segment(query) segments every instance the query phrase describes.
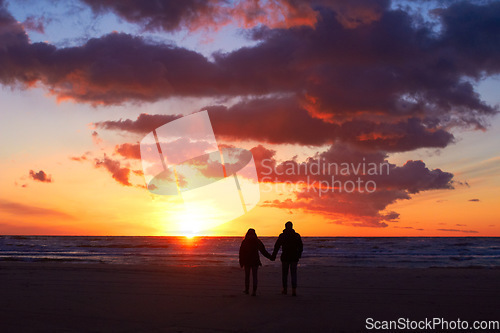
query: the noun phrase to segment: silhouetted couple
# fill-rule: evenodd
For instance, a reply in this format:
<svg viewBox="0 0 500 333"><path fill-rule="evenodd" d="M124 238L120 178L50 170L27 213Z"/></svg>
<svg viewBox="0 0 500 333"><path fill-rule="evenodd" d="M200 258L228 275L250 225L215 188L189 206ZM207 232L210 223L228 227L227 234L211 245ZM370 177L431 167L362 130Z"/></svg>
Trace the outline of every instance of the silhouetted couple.
<svg viewBox="0 0 500 333"><path fill-rule="evenodd" d="M303 250L303 245L300 235L294 231L292 222L289 221L285 223L285 228L278 238L275 244L273 254L269 254L262 243L258 238L254 229L249 229L246 234L245 238L242 242L239 253L239 260L240 266L245 268L245 293L249 294L250 276L250 272L252 272L253 282L253 289L252 296L255 296L258 283L258 267L262 265L260 261L259 251L267 258L274 261L280 248L282 251L280 259L282 263L282 283L283 287L282 294L287 294L288 276L288 272L290 271L292 286L292 295L296 297L297 279L297 265Z"/></svg>

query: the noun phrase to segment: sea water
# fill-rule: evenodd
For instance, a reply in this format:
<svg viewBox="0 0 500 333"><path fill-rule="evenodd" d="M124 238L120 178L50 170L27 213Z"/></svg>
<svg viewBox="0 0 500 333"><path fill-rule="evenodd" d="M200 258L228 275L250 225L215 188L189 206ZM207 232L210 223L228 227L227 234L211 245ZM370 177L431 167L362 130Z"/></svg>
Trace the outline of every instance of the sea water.
<svg viewBox="0 0 500 333"><path fill-rule="evenodd" d="M175 265L186 266L221 265L238 265L238 252L242 237L199 237L189 238L183 237L95 236L0 236L0 261L47 262L53 261L83 263ZM500 267L500 237L303 237L304 249L300 265L367 267L477 267L496 268ZM260 237L269 252L272 251L276 237ZM262 264L269 265L269 261L262 256Z"/></svg>

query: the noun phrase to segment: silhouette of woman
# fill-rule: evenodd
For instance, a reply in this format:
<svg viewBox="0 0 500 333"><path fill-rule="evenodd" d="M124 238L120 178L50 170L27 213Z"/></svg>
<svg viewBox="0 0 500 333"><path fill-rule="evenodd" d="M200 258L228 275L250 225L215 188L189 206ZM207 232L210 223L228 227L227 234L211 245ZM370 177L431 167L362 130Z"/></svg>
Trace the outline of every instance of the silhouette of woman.
<svg viewBox="0 0 500 333"><path fill-rule="evenodd" d="M254 229L250 228L247 232L245 237L241 244L239 252L239 259L240 267L244 267L245 271L245 289L244 293L247 294L249 293L250 271L252 271L253 281L253 289L252 296L256 296L256 292L258 283L258 267L262 265L260 260L259 251L267 258L270 260L271 256L265 248L263 244L258 238Z"/></svg>

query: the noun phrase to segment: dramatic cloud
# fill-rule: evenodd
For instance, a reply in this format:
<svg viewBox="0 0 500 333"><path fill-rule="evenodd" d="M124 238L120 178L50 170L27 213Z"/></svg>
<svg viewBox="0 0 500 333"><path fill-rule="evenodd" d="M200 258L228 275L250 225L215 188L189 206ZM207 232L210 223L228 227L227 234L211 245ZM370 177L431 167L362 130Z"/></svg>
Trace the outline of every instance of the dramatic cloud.
<svg viewBox="0 0 500 333"><path fill-rule="evenodd" d="M90 40L82 46L58 49L52 45L44 43L31 43L23 28L0 4L0 82L6 85L20 84L27 87L42 83L60 100L68 98L83 102L111 104L132 100L152 101L174 95L207 95L213 92L212 83L216 81L217 75L214 64L198 53L169 45L159 45L145 42L142 38L115 33Z"/></svg>
<svg viewBox="0 0 500 333"><path fill-rule="evenodd" d="M386 161L387 156L383 153L367 153L345 145L334 145L328 150L301 163L294 160L290 160L279 162L274 159L275 152L259 146L252 149L261 183L289 184L292 189L294 199L277 200L265 202L264 206L281 208L289 210L298 209L308 212L324 215L336 223L345 223L362 226L385 227L386 223L397 220L399 216L397 212L385 211L387 207L399 200L410 199L411 195L423 191L439 189L452 189L453 174L436 169L432 170L428 169L422 161L408 161L402 166L397 166Z"/></svg>
<svg viewBox="0 0 500 333"><path fill-rule="evenodd" d="M389 151L406 151L424 147L433 147L440 148L445 147L454 140L453 135L444 130L429 124L424 123L421 119L415 117L386 123L375 121L355 119L339 123L326 122L320 119L311 117L306 110L297 105L292 98L266 98L264 99L254 99L238 103L229 108L222 106L205 107L209 112L213 125L216 134L233 140L245 140L250 139L274 144L289 143L307 145L318 145L331 144L338 140L353 143L361 147Z"/></svg>
<svg viewBox="0 0 500 333"><path fill-rule="evenodd" d="M315 181L329 180L333 176L342 181L351 180L360 176L377 182L378 186L391 189L404 190L411 194L426 190L439 189L451 189L453 174L437 169L429 170L422 161L408 161L402 166L397 166L388 162L386 154L381 152L366 152L345 144L335 144L325 151L300 163L293 159L279 162L274 159L275 152L267 149L261 145L252 149L259 174L280 182L289 181L297 182L302 181L307 177Z"/></svg>
<svg viewBox="0 0 500 333"><path fill-rule="evenodd" d="M486 104L473 88L474 81L499 72L497 49L486 45L497 45L500 26L500 4L455 4L435 12L441 18L442 30L436 33L432 27L418 22L409 14L400 10L390 10L387 3L379 3L373 21L347 29L340 21L340 9L326 2L319 5L317 22L314 27L304 26L287 29L259 29L253 36L261 43L228 53L215 54L213 63L196 56L196 65L203 63L213 80L195 76L190 69L186 74L192 84L185 91L183 83L172 82L173 90L165 89L177 95L206 96L235 95L246 96L242 101L229 107L223 105L208 106L217 134L231 138L260 140L270 143L293 143L309 145L331 144L339 139L362 147L390 151L406 151L424 147L442 148L454 141L450 130L457 125L483 129L487 124L489 116L497 113L497 108ZM462 38L460 22L467 21L467 39ZM478 44L480 54L469 52L471 40ZM210 82L210 89L202 87L203 82ZM141 131L146 127L137 125L135 132ZM115 128L125 128L124 124L115 123ZM156 98L145 93L143 99ZM357 2L358 9L367 3ZM162 47L149 45L149 49ZM169 120L164 117L159 123Z"/></svg>
<svg viewBox="0 0 500 333"><path fill-rule="evenodd" d="M132 23L137 23L146 30L157 30L172 31L187 27L191 30L195 30L206 24L212 25L220 22L221 9L220 5L224 3L223 1L211 0L186 0L182 1L170 0L147 2L136 0L127 0L121 1L107 0L103 1L95 0L81 0L90 6L94 12L99 14L110 10L122 18Z"/></svg>
<svg viewBox="0 0 500 333"><path fill-rule="evenodd" d="M302 100L302 104L313 116L335 122L341 122L355 117L357 120L371 118L379 122L417 116L423 119L425 124L431 125L458 123L482 127L482 115L493 114L495 110L480 100L468 79L481 77L487 62L462 61L459 49L449 42L447 37L438 36L426 27L416 29L412 24L412 17L401 11L387 10L378 22L355 29L343 29L337 21L335 13L324 11L315 29L305 28L269 32L261 37L262 43L255 47L241 49L218 59L220 63L224 63L241 77L248 77L256 80L250 83L264 87L272 87L301 91L298 95ZM494 52L485 51L481 54L491 62L498 62ZM478 34L473 38L495 42L496 38ZM500 18L500 7L496 5L489 8ZM453 6L443 11L448 13L457 11ZM488 24L499 26L498 19ZM465 21L466 14L462 13L460 18ZM250 73L262 73L259 77ZM454 23L443 21L445 25Z"/></svg>
<svg viewBox="0 0 500 333"><path fill-rule="evenodd" d="M100 14L106 12L112 12L129 22L137 24L143 29L155 31L162 30L168 32L183 29L187 29L191 31L202 29L209 30L217 30L228 24L235 24L248 29L257 26L265 26L271 28L289 28L299 26L308 26L313 27L320 17L319 8L323 7L336 11L337 19L342 26L349 29L378 20L390 1L354 0L347 1L341 0L238 0L233 1L221 0L162 0L151 2L146 2L139 0L107 0L103 1L95 0L81 0L90 6L95 14Z"/></svg>
<svg viewBox="0 0 500 333"><path fill-rule="evenodd" d="M416 118L430 131L444 129L448 126L467 125L482 128L485 124L485 116L496 113L496 109L486 104L474 90L471 81L499 72L498 41L500 3L488 3L481 5L462 3L454 4L437 12L442 21L442 32L436 33L429 25L417 24L411 15L401 10L391 10L387 1L374 6L365 1L356 1L352 8L343 9L340 1L319 1L314 7L318 18L314 26L305 25L284 29L260 29L252 36L260 42L252 47L245 47L233 52L214 54L213 62L196 52L170 45L163 45L125 34L116 33L91 39L82 46L62 48L43 43L30 43L21 25L2 7L0 40L1 50L0 81L5 84L21 83L26 86L41 83L60 99L70 98L81 102L119 104L128 101L154 101L172 96L248 96L286 93L294 95L296 100L311 116L335 123L342 123L353 119L385 125ZM145 12L161 15L173 15L182 21L183 13L203 16L204 10L189 11L191 7L213 8L214 1L187 1L183 6L173 1L149 3L128 1L120 2L91 3L96 10L110 9L129 13L141 23ZM374 19L356 20L346 28L344 20L350 10ZM277 9L309 4L303 1L281 1ZM161 17L150 22L154 27L170 21ZM169 10L170 6L177 7L178 11ZM467 22L466 31L461 22ZM158 11L154 6L164 6Z"/></svg>
<svg viewBox="0 0 500 333"><path fill-rule="evenodd" d="M348 121L340 125L326 122L309 116L306 110L296 106L291 99L254 99L238 103L229 108L222 106L209 106L203 109L208 110L213 128L217 136L229 140L253 140L276 144L287 143L318 146L326 144L331 144L338 140L353 143L358 146L369 149L389 151L406 151L424 147L444 148L455 139L453 135L442 129L437 129L422 123L419 118L412 118L394 123L382 124L368 121L356 120ZM179 115L152 115L142 114L135 120L125 120L97 122L93 125L99 128L128 132L145 135L154 129L170 121L177 119Z"/></svg>
<svg viewBox="0 0 500 333"><path fill-rule="evenodd" d="M386 152L379 150L381 145L372 144L375 149L365 149L369 146L358 140L348 145L349 136L345 135L344 141L333 144L327 151L312 157L301 163L294 160L279 161L275 159L276 152L259 145L251 150L255 160L261 183L274 184L288 183L295 185L292 192L296 199L278 200L266 202L262 205L290 210L298 209L323 215L336 223L348 223L353 225L382 227L387 226L387 222L395 221L400 217L398 213L385 210L396 201L410 199L412 195L422 191L453 188L453 174L437 169L431 170L421 161L407 161L402 167L388 163ZM223 107L214 107L209 110L215 133L233 139L241 139L250 138L261 141L282 142L297 142L292 140L299 137L300 143L318 143L332 142L328 135L341 132L336 125L323 122L318 119L307 117L307 113L298 110L296 114L305 116L302 120L293 113L286 117L286 112L274 111L281 124L274 130L269 124L273 121L265 117L270 114L251 107L238 109L239 103L231 112ZM96 127L118 130L123 130L139 134L144 134L170 120L170 116L141 114L136 121L130 120L111 121L96 123ZM365 184L370 181L377 185L374 192L328 188L332 183L332 175L336 182L347 183L349 187L359 179ZM140 159L139 143L116 145L115 152L128 159ZM413 135L415 142L425 141L425 134ZM374 165L384 165L383 170L368 171ZM264 118L252 118L251 111L246 110L253 110ZM315 123L306 131L301 131L301 127L308 127L308 122ZM343 167L347 163L350 174L343 173ZM303 170L319 170L318 173L304 173ZM412 131L400 131L410 136ZM296 186L308 181L305 187ZM352 174L357 168L360 174ZM280 135L288 139L279 140ZM332 167L325 171L324 166ZM241 126L230 126L236 123ZM319 137L319 141L312 141Z"/></svg>
<svg viewBox="0 0 500 333"><path fill-rule="evenodd" d="M173 31L183 29L187 29L191 31L202 29L208 29L219 30L222 26L232 23L246 28L250 28L259 25L265 25L269 27L290 27L304 25L312 26L316 23L318 14L312 7L312 2L307 0L266 0L248 1L238 0L229 2L225 0L162 0L151 2L146 2L139 0L126 0L122 1L108 0L103 1L95 0L81 0L89 5L96 14L110 11L129 22L139 24L142 29L156 31L160 30L167 31ZM369 20L372 15L365 13L369 10L356 12L356 6L344 5L345 19L346 24L352 24L354 20ZM333 5L342 1L332 1Z"/></svg>
<svg viewBox="0 0 500 333"><path fill-rule="evenodd" d="M256 165L260 182L266 186L289 184L294 199L276 200L263 203L263 206L275 207L291 210L299 209L311 213L320 214L337 223L346 223L359 226L383 227L399 218L399 213L387 210L388 206L400 200L410 199L411 195L423 191L453 188L453 174L437 169L431 170L421 161L407 161L402 167L388 163L386 153L361 150L352 145L344 144L335 144L325 151L309 158L304 162L298 162L294 159L282 161L275 160L276 152L259 145L251 149ZM106 157L99 163L106 168L119 183L130 186L129 177L130 169L121 166L120 162ZM133 160L140 160L139 143L125 143L115 146L115 152L123 157ZM355 185L359 180L361 187ZM221 176L219 171L216 176Z"/></svg>
<svg viewBox="0 0 500 333"><path fill-rule="evenodd" d="M36 172L32 170L30 170L29 173L30 178L36 181L49 183L53 181L52 180L51 176L46 174L43 170L41 170L38 172Z"/></svg>
<svg viewBox="0 0 500 333"><path fill-rule="evenodd" d="M130 169L126 167L121 166L120 161L114 160L110 158L105 155L102 159L95 159L95 167L98 168L102 167L109 171L113 178L119 183L125 186L133 186L129 181Z"/></svg>

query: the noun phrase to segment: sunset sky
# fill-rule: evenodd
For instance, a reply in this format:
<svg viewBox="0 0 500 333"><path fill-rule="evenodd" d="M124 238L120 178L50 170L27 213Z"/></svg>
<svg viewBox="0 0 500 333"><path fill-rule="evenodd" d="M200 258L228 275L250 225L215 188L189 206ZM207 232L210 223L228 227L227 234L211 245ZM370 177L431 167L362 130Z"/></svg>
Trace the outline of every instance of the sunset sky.
<svg viewBox="0 0 500 333"><path fill-rule="evenodd" d="M500 1L381 1L359 0L177 1L103 0L62 1L0 0L0 98L1 112L0 235L242 235L252 226L259 236L278 235L287 219L291 221L302 236L500 236L500 116ZM147 192L138 145L145 135L166 122L207 109L219 146L233 146L251 150L261 181L261 202L245 215L214 228L190 228L189 216L179 213L183 203L175 196L160 196ZM377 183L376 191L370 193L330 191L319 196L313 188L290 186L304 180L304 175L279 174L288 165L309 165L319 160L334 163L390 163L389 175L361 176ZM263 180L264 162L273 165L272 181ZM330 179L332 175L315 175L315 180ZM344 175L337 178L344 181L355 179Z"/></svg>

